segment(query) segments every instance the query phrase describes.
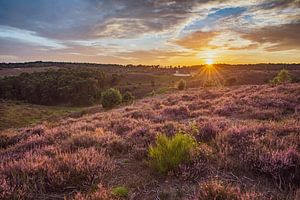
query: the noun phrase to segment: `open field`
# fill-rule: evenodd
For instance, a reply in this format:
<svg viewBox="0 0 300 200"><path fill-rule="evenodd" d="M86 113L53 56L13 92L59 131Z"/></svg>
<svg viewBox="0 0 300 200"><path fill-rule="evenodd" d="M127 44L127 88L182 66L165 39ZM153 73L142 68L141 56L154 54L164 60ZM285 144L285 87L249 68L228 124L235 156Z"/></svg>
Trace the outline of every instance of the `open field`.
<svg viewBox="0 0 300 200"><path fill-rule="evenodd" d="M128 191L128 199L192 199L199 198L208 191L223 192L235 199L297 199L296 194L300 181L300 120L300 84L296 83L276 86L263 85L204 88L197 88L175 93L160 95L138 100L131 105L74 119L70 118L63 119L56 123L46 123L33 127L2 131L1 135L2 143L0 167L0 194L2 199L20 198L37 199L98 199L111 199L118 198L110 192L117 186L124 186ZM179 131L183 131L195 138L197 142L197 151L193 153L191 159L183 163L165 175L160 174L149 165L148 147L154 144L157 134L164 133L168 136L172 136Z"/></svg>
<svg viewBox="0 0 300 200"><path fill-rule="evenodd" d="M46 120L50 121L55 120L59 117L65 117L72 114L79 113L87 109L88 108L82 107L73 107L51 106L45 106L30 104L22 102L12 101L0 101L0 130L11 128L18 128L38 123Z"/></svg>

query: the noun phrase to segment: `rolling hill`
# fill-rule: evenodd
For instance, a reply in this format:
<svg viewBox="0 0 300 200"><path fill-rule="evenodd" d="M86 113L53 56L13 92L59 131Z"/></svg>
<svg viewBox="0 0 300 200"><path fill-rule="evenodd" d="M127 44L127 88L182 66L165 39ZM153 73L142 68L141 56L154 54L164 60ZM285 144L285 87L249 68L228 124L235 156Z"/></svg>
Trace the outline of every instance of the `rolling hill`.
<svg viewBox="0 0 300 200"><path fill-rule="evenodd" d="M300 167L300 83L275 86L260 85L206 88L188 89L184 91L140 99L130 105L99 113L86 115L76 119L66 118L58 122L46 122L31 127L1 131L0 168L0 199L119 199L116 187L123 186L128 199L207 199L215 195L221 195L221 199L295 199L299 197ZM178 132L183 132L192 136L197 142L197 150L190 159L164 175L160 174L149 165L148 147L154 144L157 134L163 133L170 137Z"/></svg>

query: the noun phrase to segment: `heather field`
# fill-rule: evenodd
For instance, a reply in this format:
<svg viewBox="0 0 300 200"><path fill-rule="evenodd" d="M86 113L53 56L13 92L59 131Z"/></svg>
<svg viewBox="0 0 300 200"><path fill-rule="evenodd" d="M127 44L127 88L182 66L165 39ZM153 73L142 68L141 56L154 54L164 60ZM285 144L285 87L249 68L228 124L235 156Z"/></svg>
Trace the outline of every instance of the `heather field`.
<svg viewBox="0 0 300 200"><path fill-rule="evenodd" d="M32 127L16 129L8 129L1 132L0 166L0 199L123 199L260 199L300 199L300 180L300 83L277 85L261 85L188 89L170 94L159 95L134 101L133 104L94 114L85 115L79 118L68 118L55 122L46 122ZM163 133L170 138L179 132L187 134L196 141L195 148L189 153L190 158L163 174L153 168L149 154L149 147L154 145L158 134Z"/></svg>

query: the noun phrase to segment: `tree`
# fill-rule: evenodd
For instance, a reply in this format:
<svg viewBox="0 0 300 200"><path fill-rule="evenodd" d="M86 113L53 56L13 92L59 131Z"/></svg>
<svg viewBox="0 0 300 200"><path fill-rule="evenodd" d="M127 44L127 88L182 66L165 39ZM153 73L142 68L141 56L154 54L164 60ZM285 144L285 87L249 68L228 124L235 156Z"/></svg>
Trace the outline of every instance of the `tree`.
<svg viewBox="0 0 300 200"><path fill-rule="evenodd" d="M285 69L282 69L270 82L273 84L279 84L291 82L292 80L290 73Z"/></svg>
<svg viewBox="0 0 300 200"><path fill-rule="evenodd" d="M110 88L102 93L102 97L101 101L103 108L107 108L109 109L114 107L122 103L122 96L118 89Z"/></svg>
<svg viewBox="0 0 300 200"><path fill-rule="evenodd" d="M123 95L123 99L121 100L125 103L132 103L134 99L134 96L128 91L126 91Z"/></svg>
<svg viewBox="0 0 300 200"><path fill-rule="evenodd" d="M179 90L184 90L186 87L186 81L182 79L181 79L178 84L177 87Z"/></svg>

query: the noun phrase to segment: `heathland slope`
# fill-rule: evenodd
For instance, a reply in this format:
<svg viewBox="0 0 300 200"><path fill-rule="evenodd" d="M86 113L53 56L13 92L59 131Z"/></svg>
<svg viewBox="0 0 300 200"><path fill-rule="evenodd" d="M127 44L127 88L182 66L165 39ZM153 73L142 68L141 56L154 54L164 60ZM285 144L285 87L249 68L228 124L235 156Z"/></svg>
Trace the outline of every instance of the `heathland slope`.
<svg viewBox="0 0 300 200"><path fill-rule="evenodd" d="M203 199L222 194L222 199L295 199L300 180L300 84L287 84L273 87L268 85L252 86L241 86L225 88L203 88L191 89L181 92L142 99L128 106L86 116L76 119L65 119L54 124L44 123L34 127L2 131L1 136L0 165L0 199L7 199L74 199L109 199L116 198L116 192L110 192L117 186L122 186L128 189L128 199ZM153 144L158 133L163 133L170 137L179 131L183 131L193 136L198 144L198 150L191 159L165 175L161 175L149 166L148 147Z"/></svg>

